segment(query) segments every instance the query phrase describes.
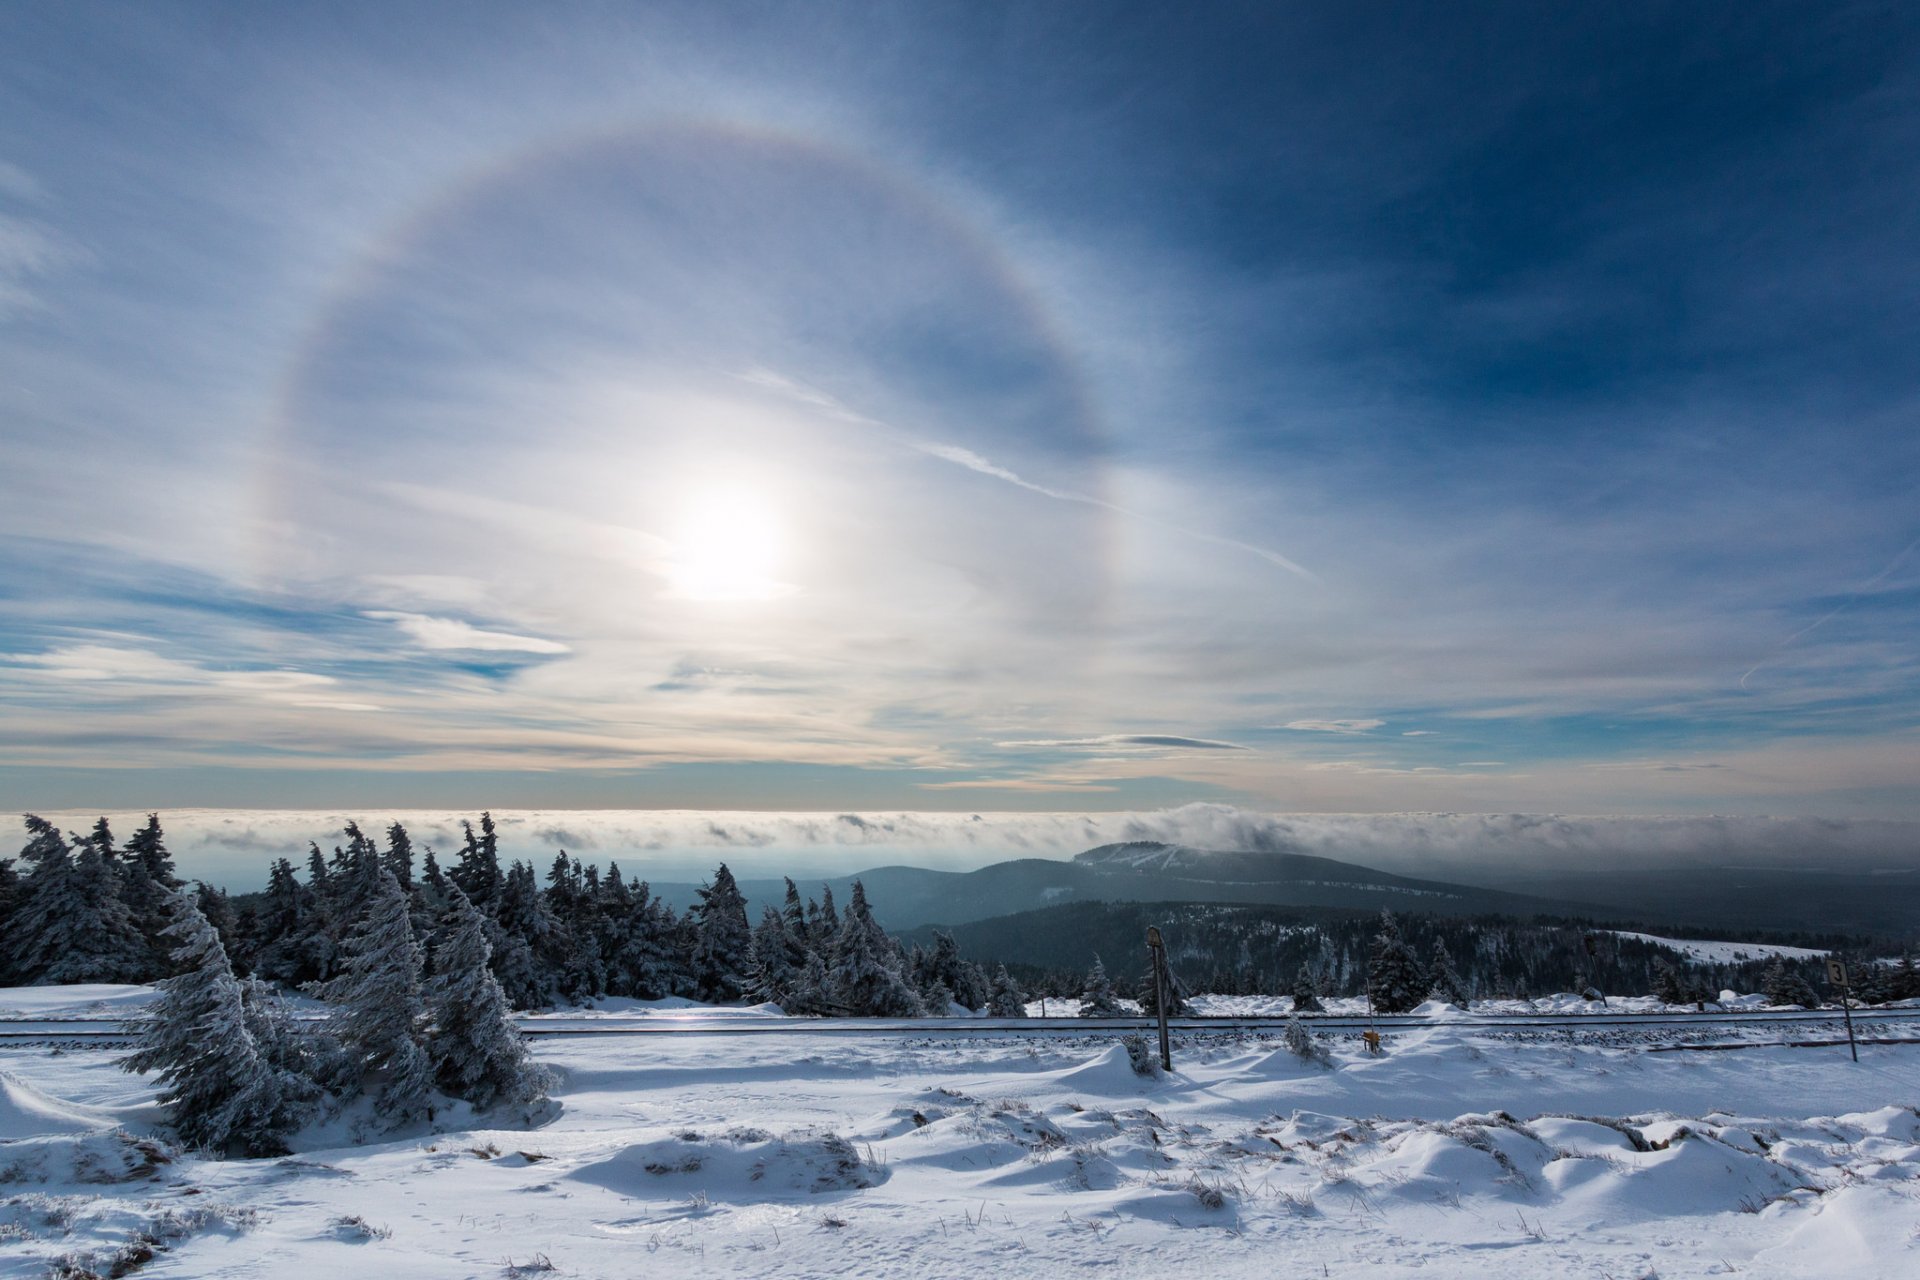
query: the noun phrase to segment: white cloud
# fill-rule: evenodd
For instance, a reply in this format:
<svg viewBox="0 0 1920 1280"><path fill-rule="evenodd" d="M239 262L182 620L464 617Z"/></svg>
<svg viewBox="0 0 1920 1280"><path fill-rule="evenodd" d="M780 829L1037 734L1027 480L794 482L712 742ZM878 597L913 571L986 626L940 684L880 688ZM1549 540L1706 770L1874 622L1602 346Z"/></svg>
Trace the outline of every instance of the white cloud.
<svg viewBox="0 0 1920 1280"><path fill-rule="evenodd" d="M1019 857L1065 858L1107 842L1155 840L1209 849L1309 853L1407 874L1471 879L1476 873L1616 866L1825 865L1838 869L1910 861L1920 823L1717 817L1600 817L1542 814L1433 813L1323 814L1264 813L1214 803L1132 812L834 812L494 810L505 856L545 864L559 847L655 880L700 878L723 856L740 876L839 874L895 863L961 870ZM261 885L271 857L299 855L309 840L327 841L351 819L374 831L398 819L420 843L444 852L458 844L460 819L478 815L448 810L394 810L370 806L352 810L162 810L162 821L184 874L241 889ZM85 828L98 813L92 810L45 813L63 826ZM145 813L107 810L118 830L142 820Z"/></svg>
<svg viewBox="0 0 1920 1280"><path fill-rule="evenodd" d="M1143 733L1139 734L1110 734L1079 738L999 741L996 746L1009 749L1073 749L1147 751L1221 750L1244 751L1249 749L1239 744L1220 740L1175 735Z"/></svg>
<svg viewBox="0 0 1920 1280"><path fill-rule="evenodd" d="M1305 719L1288 722L1281 727L1288 730L1306 732L1319 732L1339 734L1363 734L1382 726L1385 722L1380 719Z"/></svg>
<svg viewBox="0 0 1920 1280"><path fill-rule="evenodd" d="M393 622L419 646L432 650L462 650L564 654L571 651L567 645L551 640L477 628L462 620L403 612L384 611L368 611L365 616L376 620Z"/></svg>

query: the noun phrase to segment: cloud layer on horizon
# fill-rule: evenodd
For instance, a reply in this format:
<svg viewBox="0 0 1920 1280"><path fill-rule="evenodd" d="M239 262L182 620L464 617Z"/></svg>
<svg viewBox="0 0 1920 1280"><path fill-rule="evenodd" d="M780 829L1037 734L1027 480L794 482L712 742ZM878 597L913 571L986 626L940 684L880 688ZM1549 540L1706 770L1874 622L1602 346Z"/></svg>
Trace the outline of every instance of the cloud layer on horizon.
<svg viewBox="0 0 1920 1280"><path fill-rule="evenodd" d="M723 859L741 876L843 874L895 863L958 871L1025 856L1062 859L1106 843L1150 840L1216 850L1311 854L1418 877L1474 880L1566 871L1734 866L1823 867L1832 871L1915 867L1920 853L1920 823L1853 820L1432 813L1272 814L1213 803L1151 811L1030 813L495 810L502 857L529 860L542 873L560 849L594 864L618 861L627 874L663 881L702 880ZM348 820L379 836L395 820L448 866L461 846L461 823L479 814L437 810L287 811L190 809L160 815L182 873L243 892L263 887L270 860L284 856L301 866L310 840L330 852ZM65 828L86 832L98 815L91 810L43 813ZM144 821L144 813L109 813L114 829L124 837Z"/></svg>

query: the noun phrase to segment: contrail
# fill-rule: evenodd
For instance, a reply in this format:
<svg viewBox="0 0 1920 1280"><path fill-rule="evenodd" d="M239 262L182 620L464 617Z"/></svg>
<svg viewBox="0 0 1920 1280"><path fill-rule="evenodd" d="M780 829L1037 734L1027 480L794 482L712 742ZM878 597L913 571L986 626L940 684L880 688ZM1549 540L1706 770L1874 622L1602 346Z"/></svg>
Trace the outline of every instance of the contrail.
<svg viewBox="0 0 1920 1280"><path fill-rule="evenodd" d="M845 421L885 432L911 449L1057 501L1097 507L1136 521L1160 527L1185 537L1241 551L1314 583L1322 581L1316 574L1281 553L1251 543L1178 524L1099 498L1034 482L962 446L921 440L891 425L854 412L830 396L767 370L754 370L739 376L749 383L779 391Z"/></svg>
<svg viewBox="0 0 1920 1280"><path fill-rule="evenodd" d="M1867 590L1897 570L1920 545L1920 538L1916 538L1901 551L1878 573L1855 588L1840 604L1818 619L1790 635L1776 646L1776 650L1784 648L1833 619L1856 603ZM1768 662L1763 660L1752 667L1740 677L1739 686L1744 691L1747 687L1747 680Z"/></svg>

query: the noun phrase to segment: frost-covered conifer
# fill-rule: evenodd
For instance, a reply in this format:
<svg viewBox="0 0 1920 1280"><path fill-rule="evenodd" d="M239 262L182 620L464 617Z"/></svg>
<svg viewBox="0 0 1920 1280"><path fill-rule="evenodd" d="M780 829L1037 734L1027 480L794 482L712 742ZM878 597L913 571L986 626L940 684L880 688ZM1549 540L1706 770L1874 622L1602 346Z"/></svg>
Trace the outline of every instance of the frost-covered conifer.
<svg viewBox="0 0 1920 1280"><path fill-rule="evenodd" d="M1653 993L1662 1003L1671 1005L1686 1003L1689 999L1688 991L1675 965L1663 956L1654 960L1654 984Z"/></svg>
<svg viewBox="0 0 1920 1280"><path fill-rule="evenodd" d="M777 908L769 904L764 908L761 922L754 930L752 940L752 966L748 994L753 1000L778 1004L784 1007L788 1004L807 964L809 954L800 940L789 932L786 916Z"/></svg>
<svg viewBox="0 0 1920 1280"><path fill-rule="evenodd" d="M990 1016L998 1018L1027 1018L1026 996L1010 976L1004 965L997 965L992 979L987 1009Z"/></svg>
<svg viewBox="0 0 1920 1280"><path fill-rule="evenodd" d="M158 1098L170 1107L170 1122L184 1142L221 1151L263 1155L284 1149L283 1138L301 1122L303 1105L317 1094L313 1084L276 1065L263 1053L250 1026L245 996L216 933L184 891L176 891L170 900L171 922L165 932L174 942L172 960L178 975L159 983L160 995L147 1009L135 1051L119 1063L127 1071L156 1073L163 1087Z"/></svg>
<svg viewBox="0 0 1920 1280"><path fill-rule="evenodd" d="M497 896L505 883L499 863L497 832L489 811L482 813L480 831L477 836L471 823L463 821L464 842L459 862L446 873L482 911L491 911Z"/></svg>
<svg viewBox="0 0 1920 1280"><path fill-rule="evenodd" d="M1428 970L1430 983L1429 996L1466 1010L1470 1005L1470 999L1466 988L1467 984L1457 971L1450 953L1439 939L1435 939L1432 960Z"/></svg>
<svg viewBox="0 0 1920 1280"><path fill-rule="evenodd" d="M1312 972L1309 966L1303 962L1296 976L1291 991L1294 1013L1324 1012L1324 1006L1320 1000Z"/></svg>
<svg viewBox="0 0 1920 1280"><path fill-rule="evenodd" d="M818 951L808 951L806 961L783 1008L788 1014L823 1016L838 1012L833 1006L832 982L823 956Z"/></svg>
<svg viewBox="0 0 1920 1280"><path fill-rule="evenodd" d="M1763 973L1761 989L1768 1003L1775 1005L1795 1005L1816 1009L1821 1001L1811 986L1799 972L1788 970L1783 959L1777 955Z"/></svg>
<svg viewBox="0 0 1920 1280"><path fill-rule="evenodd" d="M856 880L834 947L831 998L845 1012L863 1016L892 1017L919 1017L923 1008L921 1000L897 968L897 949L871 916L862 883Z"/></svg>
<svg viewBox="0 0 1920 1280"><path fill-rule="evenodd" d="M1082 992L1080 1017L1126 1017L1126 1011L1118 1002L1109 977L1102 961L1096 953L1092 968L1089 972Z"/></svg>
<svg viewBox="0 0 1920 1280"><path fill-rule="evenodd" d="M1324 1045L1308 1029L1297 1015L1289 1015L1283 1037L1286 1048L1301 1060L1325 1066L1331 1062L1330 1055Z"/></svg>
<svg viewBox="0 0 1920 1280"><path fill-rule="evenodd" d="M550 1074L533 1062L523 1039L510 1019L506 997L489 967L490 953L485 919L457 887L452 887L448 910L434 948L435 974L429 989L432 1029L428 1046L438 1084L446 1094L467 1100L480 1109L536 1102L545 1096L550 1083Z"/></svg>
<svg viewBox="0 0 1920 1280"><path fill-rule="evenodd" d="M391 873L381 867L362 921L347 940L342 974L319 987L319 993L333 1005L328 1025L346 1053L360 1089L373 1095L375 1114L393 1128L425 1115L433 1077L431 1062L422 1045L425 1017L420 978L423 958L410 926L406 898Z"/></svg>
<svg viewBox="0 0 1920 1280"><path fill-rule="evenodd" d="M151 977L152 955L121 895L115 864L88 839L75 852L52 824L31 814L26 816L30 838L20 857L33 868L22 887L22 900L9 923L16 979L35 985L135 982Z"/></svg>
<svg viewBox="0 0 1920 1280"><path fill-rule="evenodd" d="M147 942L152 960L150 972L157 976L172 972L168 949L160 934L170 923L169 899L172 891L181 886L165 843L157 813L150 813L146 825L127 841L120 863L122 894L132 916L135 929Z"/></svg>
<svg viewBox="0 0 1920 1280"><path fill-rule="evenodd" d="M1390 912L1382 910L1381 926L1370 947L1367 989L1374 1011L1388 1014L1406 1012L1421 1004L1430 986L1427 976Z"/></svg>
<svg viewBox="0 0 1920 1280"><path fill-rule="evenodd" d="M696 930L691 965L697 986L697 998L708 1002L731 1002L743 995L753 962L751 933L744 900L728 867L720 864L710 885L697 890L700 901L690 910Z"/></svg>

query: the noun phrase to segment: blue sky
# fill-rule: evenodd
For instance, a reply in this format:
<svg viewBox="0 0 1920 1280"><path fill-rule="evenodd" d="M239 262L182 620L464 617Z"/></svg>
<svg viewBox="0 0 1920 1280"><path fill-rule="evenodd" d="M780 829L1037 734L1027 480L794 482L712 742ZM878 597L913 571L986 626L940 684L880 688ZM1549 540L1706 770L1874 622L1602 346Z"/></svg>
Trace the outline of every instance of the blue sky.
<svg viewBox="0 0 1920 1280"><path fill-rule="evenodd" d="M1208 800L1264 810L1815 814L1920 819L1920 21L1901 6L719 5L14 5L0 23L0 804L53 807L353 805L1124 810Z"/></svg>

